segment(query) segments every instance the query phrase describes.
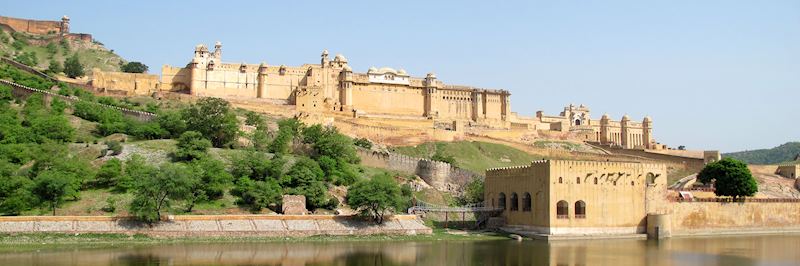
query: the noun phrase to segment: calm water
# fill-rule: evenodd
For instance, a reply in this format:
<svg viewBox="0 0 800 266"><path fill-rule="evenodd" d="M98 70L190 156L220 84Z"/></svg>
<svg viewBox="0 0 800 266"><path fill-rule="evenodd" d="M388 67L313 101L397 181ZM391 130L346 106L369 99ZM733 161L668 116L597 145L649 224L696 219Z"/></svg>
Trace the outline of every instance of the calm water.
<svg viewBox="0 0 800 266"><path fill-rule="evenodd" d="M800 236L757 236L749 237L684 238L656 242L643 240L577 241L547 243L539 241L437 241L409 242L336 242L314 243L226 243L168 244L89 248L75 246L19 252L7 251L0 253L0 265L255 265L727 265L800 265Z"/></svg>

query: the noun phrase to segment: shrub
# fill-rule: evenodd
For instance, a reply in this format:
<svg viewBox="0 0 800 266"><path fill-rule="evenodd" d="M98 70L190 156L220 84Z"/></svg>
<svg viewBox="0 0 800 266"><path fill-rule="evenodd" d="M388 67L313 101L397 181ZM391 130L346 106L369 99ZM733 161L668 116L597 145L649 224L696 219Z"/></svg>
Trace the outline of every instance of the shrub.
<svg viewBox="0 0 800 266"><path fill-rule="evenodd" d="M371 180L363 180L356 183L348 189L347 202L353 208L360 211L361 214L372 218L376 223L381 224L385 216L393 211L402 199L400 189L396 182L387 174L373 176Z"/></svg>
<svg viewBox="0 0 800 266"><path fill-rule="evenodd" d="M65 61L64 66L64 72L68 77L73 78L80 77L85 75L84 68L84 67L79 60L77 54L74 54L74 55L70 57Z"/></svg>
<svg viewBox="0 0 800 266"><path fill-rule="evenodd" d="M203 137L201 133L194 131L187 131L182 133L178 140L177 146L177 150L175 152L175 159L181 161L190 161L202 158L206 156L208 150L211 146L211 142Z"/></svg>
<svg viewBox="0 0 800 266"><path fill-rule="evenodd" d="M148 66L140 62L139 62L133 61L135 62L129 62L121 66L121 71L127 73L144 73L148 71Z"/></svg>

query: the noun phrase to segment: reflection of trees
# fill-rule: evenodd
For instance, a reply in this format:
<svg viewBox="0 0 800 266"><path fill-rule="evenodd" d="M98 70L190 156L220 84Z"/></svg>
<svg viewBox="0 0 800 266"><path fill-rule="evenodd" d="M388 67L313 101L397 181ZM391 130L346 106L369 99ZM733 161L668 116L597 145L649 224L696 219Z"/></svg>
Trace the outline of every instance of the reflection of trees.
<svg viewBox="0 0 800 266"><path fill-rule="evenodd" d="M164 258L148 253L141 254L137 253L131 253L129 254L125 254L114 258L110 265L134 265L138 266L141 265L146 266L167 265L171 265L168 258Z"/></svg>

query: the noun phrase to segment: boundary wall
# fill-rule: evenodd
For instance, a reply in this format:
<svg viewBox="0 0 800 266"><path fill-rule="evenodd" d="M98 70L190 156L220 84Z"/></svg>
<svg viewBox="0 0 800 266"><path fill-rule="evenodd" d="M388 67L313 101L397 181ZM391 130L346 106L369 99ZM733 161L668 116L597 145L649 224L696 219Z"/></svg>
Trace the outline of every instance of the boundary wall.
<svg viewBox="0 0 800 266"><path fill-rule="evenodd" d="M483 175L477 174L470 171L453 166L448 163L407 156L395 153L374 151L358 148L357 153L361 160L361 163L368 166L393 170L408 174L413 174L421 177L424 181L438 190L457 192L475 176L483 179Z"/></svg>
<svg viewBox="0 0 800 266"><path fill-rule="evenodd" d="M150 225L124 217L90 216L30 216L0 217L0 232L5 233L106 233L145 234L155 236L230 236L245 237L249 236L268 237L295 237L321 235L373 235L377 234L400 235L432 234L432 230L424 225L415 215L395 215L386 218L381 226L355 216L315 215L180 215L170 216L169 220Z"/></svg>
<svg viewBox="0 0 800 266"><path fill-rule="evenodd" d="M671 230L673 236L722 235L757 234L800 232L800 199L752 199L756 201L748 200L741 202L710 202L706 201L692 202L670 202Z"/></svg>

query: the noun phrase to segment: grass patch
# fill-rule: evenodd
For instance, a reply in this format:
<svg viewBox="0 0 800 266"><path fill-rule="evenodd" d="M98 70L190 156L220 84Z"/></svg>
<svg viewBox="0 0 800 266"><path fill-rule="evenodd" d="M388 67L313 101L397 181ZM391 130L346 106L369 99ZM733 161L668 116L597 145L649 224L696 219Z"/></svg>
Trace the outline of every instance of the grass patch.
<svg viewBox="0 0 800 266"><path fill-rule="evenodd" d="M398 153L410 156L430 159L438 150L446 155L453 156L458 166L480 174L484 173L486 169L496 167L503 167L519 165L526 165L535 160L542 159L541 156L534 156L523 151L506 145L476 141L458 141L454 142L442 142L426 143L415 146L408 146L394 147L393 150Z"/></svg>

